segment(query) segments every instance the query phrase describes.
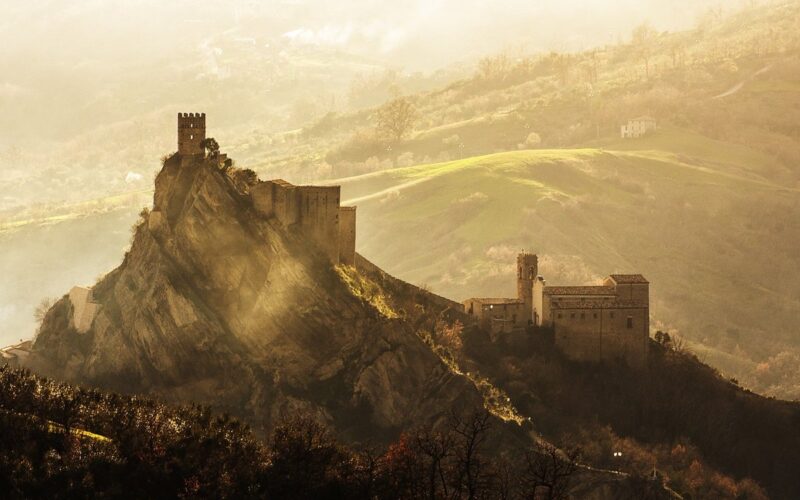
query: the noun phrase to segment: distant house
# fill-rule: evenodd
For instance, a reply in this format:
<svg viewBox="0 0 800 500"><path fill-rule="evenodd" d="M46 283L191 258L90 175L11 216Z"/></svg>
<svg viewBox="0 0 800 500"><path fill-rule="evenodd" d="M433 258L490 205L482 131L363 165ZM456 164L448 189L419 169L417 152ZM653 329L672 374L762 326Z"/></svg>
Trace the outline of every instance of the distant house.
<svg viewBox="0 0 800 500"><path fill-rule="evenodd" d="M28 340L15 345L10 346L0 349L0 365L8 365L14 367L22 366L22 364L27 358L30 353L32 346L32 341Z"/></svg>
<svg viewBox="0 0 800 500"><path fill-rule="evenodd" d="M652 131L657 129L656 120L649 116L640 116L642 117L635 118L628 121L627 125L621 125L621 138L636 138L641 137Z"/></svg>

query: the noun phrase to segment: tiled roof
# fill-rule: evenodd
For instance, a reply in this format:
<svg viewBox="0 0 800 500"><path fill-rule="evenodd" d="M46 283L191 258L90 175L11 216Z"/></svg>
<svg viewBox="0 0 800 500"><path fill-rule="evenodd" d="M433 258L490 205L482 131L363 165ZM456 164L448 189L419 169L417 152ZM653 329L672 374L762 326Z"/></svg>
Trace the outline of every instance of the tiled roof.
<svg viewBox="0 0 800 500"><path fill-rule="evenodd" d="M612 280L618 284L645 284L650 283L640 274L613 274L609 276Z"/></svg>
<svg viewBox="0 0 800 500"><path fill-rule="evenodd" d="M518 304L522 303L519 299L505 298L469 298L466 302L472 301L481 304L487 305L510 304Z"/></svg>
<svg viewBox="0 0 800 500"><path fill-rule="evenodd" d="M543 290L543 294L554 295L607 295L612 296L616 293L613 287L607 286L546 286Z"/></svg>

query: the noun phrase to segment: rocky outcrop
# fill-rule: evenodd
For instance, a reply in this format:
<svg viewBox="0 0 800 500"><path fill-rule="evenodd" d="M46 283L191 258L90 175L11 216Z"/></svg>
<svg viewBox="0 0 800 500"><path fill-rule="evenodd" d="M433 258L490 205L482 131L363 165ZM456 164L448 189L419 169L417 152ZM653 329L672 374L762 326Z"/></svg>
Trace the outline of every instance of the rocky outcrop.
<svg viewBox="0 0 800 500"><path fill-rule="evenodd" d="M198 401L242 416L259 428L267 428L283 415L302 411L319 416L352 438L390 439L400 428L442 420L453 407L479 407L481 398L470 382L450 372L417 336L409 318L387 313L353 291L322 252L304 237L256 213L246 188L211 163L182 161L176 156L167 161L157 178L152 212L144 213L124 262L93 287L92 296L99 306L90 328L81 334L71 321L74 305L65 297L47 315L34 348L34 366L47 374L68 380L122 391L154 393L176 401ZM449 302L441 298L430 302L428 314L438 314Z"/></svg>

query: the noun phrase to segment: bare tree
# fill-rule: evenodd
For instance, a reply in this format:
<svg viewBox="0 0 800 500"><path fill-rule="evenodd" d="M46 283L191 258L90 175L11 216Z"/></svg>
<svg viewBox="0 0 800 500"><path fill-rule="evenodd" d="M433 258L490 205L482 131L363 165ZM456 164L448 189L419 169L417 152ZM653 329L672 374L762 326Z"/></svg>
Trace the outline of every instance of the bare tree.
<svg viewBox="0 0 800 500"><path fill-rule="evenodd" d="M478 498L486 485L488 478L488 464L482 455L481 450L487 438L487 431L491 428L490 415L487 411L476 411L464 419L453 412L451 416L451 427L456 439L455 457L456 461L456 487L460 492L466 490L467 497L471 500Z"/></svg>
<svg viewBox="0 0 800 500"><path fill-rule="evenodd" d="M451 435L447 434L436 433L426 429L417 433L415 439L415 444L420 453L425 457L427 469L427 488L428 498L433 499L440 498L437 494L438 486L441 486L444 497L448 497L448 487L445 475L444 465L446 460L453 454L453 439Z"/></svg>
<svg viewBox="0 0 800 500"><path fill-rule="evenodd" d="M563 451L549 443L539 442L534 449L530 450L526 453L526 465L523 475L522 480L526 490L526 497L533 499L559 500L568 498L572 487L572 479L578 465L577 461L580 454L579 449L575 448Z"/></svg>
<svg viewBox="0 0 800 500"><path fill-rule="evenodd" d="M41 300L34 310L34 319L40 326L50 308L54 305L55 299L48 297Z"/></svg>
<svg viewBox="0 0 800 500"><path fill-rule="evenodd" d="M412 131L416 118L416 111L412 103L406 98L400 97L386 103L377 111L377 123L376 130L379 136L386 138L393 141L400 141Z"/></svg>
<svg viewBox="0 0 800 500"><path fill-rule="evenodd" d="M639 58L641 59L645 66L646 77L650 78L650 60L652 56L653 48L657 33L649 24L645 23L635 28L632 34L632 42L635 50Z"/></svg>

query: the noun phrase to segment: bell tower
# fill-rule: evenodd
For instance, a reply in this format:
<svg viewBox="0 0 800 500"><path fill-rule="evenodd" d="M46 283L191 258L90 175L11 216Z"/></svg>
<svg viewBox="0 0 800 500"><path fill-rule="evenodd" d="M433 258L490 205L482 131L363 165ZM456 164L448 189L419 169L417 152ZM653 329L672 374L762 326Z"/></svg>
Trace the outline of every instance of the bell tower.
<svg viewBox="0 0 800 500"><path fill-rule="evenodd" d="M518 255L517 260L517 288L518 298L523 304L526 323L533 322L533 286L538 274L538 259L537 255L523 252Z"/></svg>
<svg viewBox="0 0 800 500"><path fill-rule="evenodd" d="M182 156L202 155L204 153L202 144L206 137L206 118L205 113L178 113L178 153Z"/></svg>

